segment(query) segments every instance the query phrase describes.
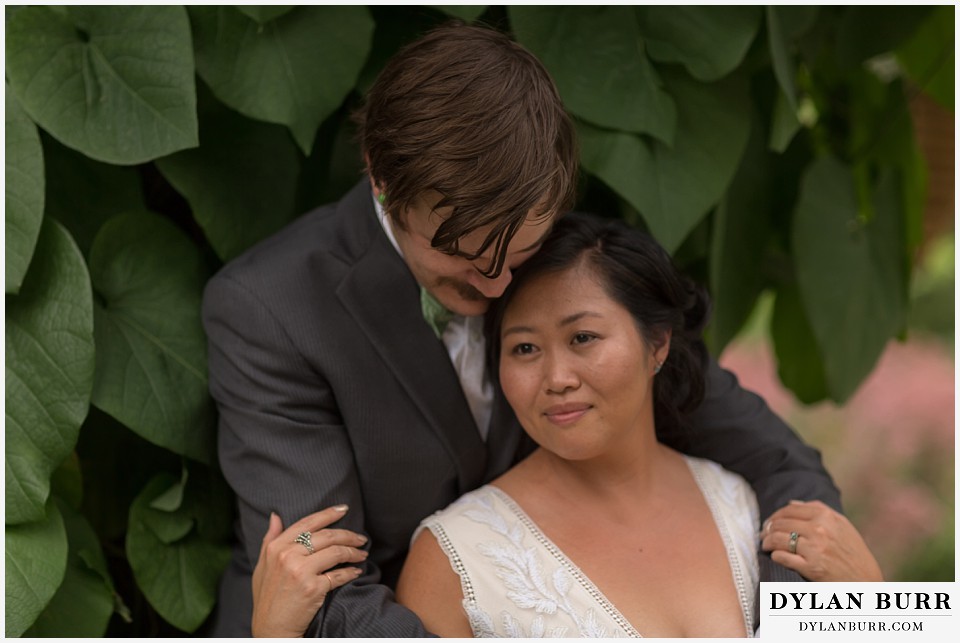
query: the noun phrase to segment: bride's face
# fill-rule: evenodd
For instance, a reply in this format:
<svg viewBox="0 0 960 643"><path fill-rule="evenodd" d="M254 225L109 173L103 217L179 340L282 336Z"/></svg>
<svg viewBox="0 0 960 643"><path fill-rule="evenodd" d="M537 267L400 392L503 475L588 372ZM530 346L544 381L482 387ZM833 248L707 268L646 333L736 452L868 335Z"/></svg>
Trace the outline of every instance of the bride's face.
<svg viewBox="0 0 960 643"><path fill-rule="evenodd" d="M505 394L524 428L539 445L565 459L583 460L604 455L625 447L653 425L652 382L656 361L666 358L668 344L653 351L644 340L631 314L608 295L591 268L580 262L568 270L535 276L517 292L505 312L501 332L500 379Z"/></svg>

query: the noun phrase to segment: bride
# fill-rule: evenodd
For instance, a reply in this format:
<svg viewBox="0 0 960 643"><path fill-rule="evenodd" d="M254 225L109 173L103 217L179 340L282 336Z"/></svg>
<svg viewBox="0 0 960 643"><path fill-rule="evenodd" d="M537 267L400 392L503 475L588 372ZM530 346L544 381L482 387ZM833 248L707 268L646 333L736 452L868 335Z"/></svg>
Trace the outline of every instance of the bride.
<svg viewBox="0 0 960 643"><path fill-rule="evenodd" d="M707 315L706 299L673 266L668 254L648 236L617 222L570 214L560 220L540 251L518 270L509 289L488 315L491 351L505 396L538 449L507 473L425 520L416 534L397 587L397 600L417 613L428 630L441 636L751 637L756 627L755 600L758 587L758 544L779 562L811 580L881 580L880 569L858 533L844 517L819 502L794 502L772 515L758 535L758 503L748 483L714 463L681 454L657 441L660 431L683 431L685 415L703 398L706 353L699 336ZM313 572L296 574L306 556L292 556L285 566L263 555L254 576L254 633L269 636L306 626L330 589L349 580L344 569L323 573L333 563L358 559L347 554L329 563L313 561ZM264 540L292 540L303 520L282 533L277 520Z"/></svg>

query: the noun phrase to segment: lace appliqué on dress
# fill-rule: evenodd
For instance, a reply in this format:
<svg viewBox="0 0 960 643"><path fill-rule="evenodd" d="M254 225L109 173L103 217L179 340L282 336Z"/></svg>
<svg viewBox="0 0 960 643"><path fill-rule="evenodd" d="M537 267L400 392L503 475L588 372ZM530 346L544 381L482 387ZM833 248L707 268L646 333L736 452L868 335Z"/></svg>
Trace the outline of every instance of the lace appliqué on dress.
<svg viewBox="0 0 960 643"><path fill-rule="evenodd" d="M431 530L460 579L465 612L475 637L558 638L568 636L591 637L642 637L638 631L592 582L539 528L509 496L497 488L488 485L465 495L446 509L425 520L420 526ZM725 546L748 637L753 635L753 604L758 582L756 525L759 519L755 496L744 480L710 462L687 457L687 462L711 512Z"/></svg>
<svg viewBox="0 0 960 643"><path fill-rule="evenodd" d="M507 598L522 612L516 616L505 610L500 613L503 635L509 637L532 638L561 638L567 635L569 628L562 626L546 627L543 615L553 616L559 613L566 614L576 627L578 636L592 638L622 637L622 632L616 628L611 632L601 625L594 610L590 608L580 611L571 602L569 594L574 581L562 565L547 573L535 547L526 547L523 542L528 530L519 520L508 522L495 508L490 497L476 495L467 500L474 507L463 512L464 516L477 523L484 525L503 538L481 542L476 548L491 564L504 584ZM468 596L463 603L475 635L479 637L498 637L493 618L477 605L476 600ZM518 617L526 614L528 619L531 611L535 614L526 629Z"/></svg>

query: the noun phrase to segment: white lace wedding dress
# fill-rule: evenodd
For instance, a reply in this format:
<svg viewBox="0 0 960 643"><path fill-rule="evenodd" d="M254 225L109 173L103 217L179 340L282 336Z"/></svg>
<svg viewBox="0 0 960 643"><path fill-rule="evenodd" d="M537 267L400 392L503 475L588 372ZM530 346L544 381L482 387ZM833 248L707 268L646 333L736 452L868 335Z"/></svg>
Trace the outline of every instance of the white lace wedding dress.
<svg viewBox="0 0 960 643"><path fill-rule="evenodd" d="M430 528L462 581L463 604L475 637L641 637L642 624L631 624L588 578L539 529L520 507L503 491L488 485L466 495L445 509L424 520L419 529ZM758 580L758 511L755 494L743 479L710 461L685 457L711 511L725 545L733 579L739 596L746 635L752 635L754 628L754 604Z"/></svg>

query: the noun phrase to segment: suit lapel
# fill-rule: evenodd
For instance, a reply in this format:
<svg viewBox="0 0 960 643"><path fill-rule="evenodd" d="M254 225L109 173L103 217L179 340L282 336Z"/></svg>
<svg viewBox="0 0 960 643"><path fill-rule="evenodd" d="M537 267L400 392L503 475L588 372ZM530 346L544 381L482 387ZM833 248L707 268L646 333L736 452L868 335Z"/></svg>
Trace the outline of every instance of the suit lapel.
<svg viewBox="0 0 960 643"><path fill-rule="evenodd" d="M367 208L346 213L353 248L358 250L359 237L366 236L371 240L337 290L337 295L401 385L419 409L457 466L461 493L480 485L486 465L486 451L445 348L421 316L419 301L419 288L408 268L392 246L376 220L368 188L365 192ZM347 207L356 190L340 206Z"/></svg>

